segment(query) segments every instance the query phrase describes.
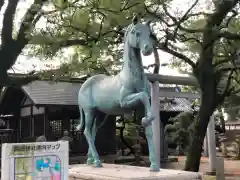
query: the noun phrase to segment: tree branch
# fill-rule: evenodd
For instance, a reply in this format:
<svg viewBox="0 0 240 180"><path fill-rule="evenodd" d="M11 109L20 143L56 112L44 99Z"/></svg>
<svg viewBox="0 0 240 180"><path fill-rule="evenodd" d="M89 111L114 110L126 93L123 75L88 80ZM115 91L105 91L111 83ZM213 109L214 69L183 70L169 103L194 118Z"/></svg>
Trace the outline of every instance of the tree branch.
<svg viewBox="0 0 240 180"><path fill-rule="evenodd" d="M225 26L227 29L232 19L236 17L238 14L239 13L235 10L230 11L232 12L232 14L226 21ZM224 26L223 27L224 29Z"/></svg>
<svg viewBox="0 0 240 180"><path fill-rule="evenodd" d="M225 97L229 96L231 93L230 84L231 86L231 81L233 77L234 76L232 76L234 71L232 69L231 72L230 72L228 77L227 80L226 85L223 91L218 100L218 104L222 103L224 101Z"/></svg>
<svg viewBox="0 0 240 180"><path fill-rule="evenodd" d="M220 38L224 38L230 40L240 40L240 34L233 33L225 31L226 32L222 32L218 33L218 37Z"/></svg>
<svg viewBox="0 0 240 180"><path fill-rule="evenodd" d="M50 46L54 44L59 44L60 49L61 48L64 48L77 45L84 46L90 45L89 44L89 42L94 41L95 41L95 39L91 40L92 39L88 39L88 41L87 41L83 39L68 39L70 40L57 41L53 42L55 41L51 42L47 42L41 45L48 45ZM32 43L35 44L37 43Z"/></svg>
<svg viewBox="0 0 240 180"><path fill-rule="evenodd" d="M186 20L187 20L188 15L194 7L195 7L199 0L195 0L195 1L185 13L178 22L176 27L174 31L174 37L178 36L177 35L178 29L182 29L184 27L181 27L181 24Z"/></svg>
<svg viewBox="0 0 240 180"><path fill-rule="evenodd" d="M195 68L196 64L189 58L186 56L182 54L167 47L165 43L158 43L157 46L158 48L176 57L181 59L191 66L193 68Z"/></svg>
<svg viewBox="0 0 240 180"><path fill-rule="evenodd" d="M196 65L191 59L184 55L178 52L173 50L168 47L169 43L168 44L169 37L166 37L166 38L165 42L161 43L159 43L157 38L153 33L150 35L152 39L156 42L156 47L176 57L181 59L187 63L193 68L195 68Z"/></svg>
<svg viewBox="0 0 240 180"><path fill-rule="evenodd" d="M181 25L184 21L188 19L191 15L190 13L192 9L196 6L199 1L200 0L195 0L194 2L188 9L184 14L179 20L168 11L166 3L164 1L162 4L163 9L165 13L173 22L174 23L169 26L168 25L170 24L166 23L165 23L168 27L172 26L176 26L174 31L174 35L175 37L178 30L179 29L188 33L195 33L204 32L204 29L192 29L184 27ZM193 16L195 15L197 14L193 14Z"/></svg>
<svg viewBox="0 0 240 180"><path fill-rule="evenodd" d="M229 58L222 60L214 63L213 66L214 67L222 66L224 64L229 64L229 62L231 62Z"/></svg>
<svg viewBox="0 0 240 180"><path fill-rule="evenodd" d="M99 37L94 38L96 37L91 36L88 34L85 35L87 36L86 40L84 39L71 39L55 41L49 42L51 41L45 42L41 45L48 45L50 46L54 44L59 44L60 49L61 48L64 48L77 45L84 46L88 46L92 42L96 43L99 40L100 36L102 37L106 36L111 33L115 33L118 34L120 39L124 36L124 34L123 32L119 30L120 31L114 30L110 30L106 32L98 35ZM114 42L112 41L108 43L114 44L117 44L123 42L119 40L120 41ZM38 44L38 42L31 42L31 41L28 43L33 44ZM53 23L52 21L51 23ZM61 26L60 24L59 26Z"/></svg>
<svg viewBox="0 0 240 180"><path fill-rule="evenodd" d="M153 39L154 43L154 47L153 51L154 57L155 60L153 73L156 74L158 74L160 69L160 60L158 50L156 46L157 44L157 40L155 35L153 34L152 34L149 36Z"/></svg>
<svg viewBox="0 0 240 180"><path fill-rule="evenodd" d="M3 56L2 61L0 68L0 72L5 76L1 78L0 85L10 86L13 85L17 85L22 82L18 82L13 78L9 77L7 74L7 70L12 67L12 65L16 62L17 58L21 52L22 50L28 43L27 32L28 34L31 29L33 20L35 16L42 7L43 3L48 0L34 0L34 2L24 15L24 19L22 23L21 24L19 32L15 41L12 38L13 21L14 22L13 16L15 13L18 1L19 0L9 0L8 3L9 3L6 11L4 17L4 21L2 34L2 38L3 42L2 47L0 51L0 55L2 58Z"/></svg>
<svg viewBox="0 0 240 180"><path fill-rule="evenodd" d="M233 90L231 91L231 95L234 95L240 93L240 88L239 88L235 90Z"/></svg>
<svg viewBox="0 0 240 180"><path fill-rule="evenodd" d="M168 26L166 27L171 27L175 25L175 23L173 23L169 24L168 20L166 20L164 16L162 15L164 14L160 14L159 12L159 15L156 11L154 12L153 12L149 9L151 5L149 6L148 7L145 3L145 11L150 15L155 18L160 20L160 22L162 22Z"/></svg>
<svg viewBox="0 0 240 180"><path fill-rule="evenodd" d="M34 0L34 3L33 3L25 14L22 22L20 28L17 38L17 41L20 42L22 43L20 44L24 44L24 47L28 42L27 33L30 33L31 29L33 25L32 22L33 24L34 19L37 14L41 9L43 5L43 3L47 1L48 0Z"/></svg>
<svg viewBox="0 0 240 180"><path fill-rule="evenodd" d="M224 0L224 1L219 2L219 4L216 8L215 12L209 16L208 17L206 20L207 24L206 22L205 30L203 34L203 47L202 52L200 56L199 63L198 62L199 67L200 67L207 68L202 66L204 64L208 64L208 66L212 66L214 44L218 36L218 34L216 34L216 28L219 29L221 24L228 13L235 7L239 0L235 0L227 1Z"/></svg>
<svg viewBox="0 0 240 180"><path fill-rule="evenodd" d="M86 40L80 39L71 39L73 40L68 40L63 43L62 46L63 47L67 47L75 45L79 45L84 46L88 45L88 42ZM95 40L96 39L92 40L95 41Z"/></svg>
<svg viewBox="0 0 240 180"><path fill-rule="evenodd" d="M231 54L228 56L226 56L226 58L220 61L215 63L215 64L212 65L216 68L217 68L218 73L219 72L222 72L233 71L237 73L238 70L240 70L240 65L238 61L235 59L237 58L235 54Z"/></svg>
<svg viewBox="0 0 240 180"><path fill-rule="evenodd" d="M6 10L4 14L3 22L2 27L2 35L1 33L2 46L3 46L9 42L13 41L12 36L14 17L16 10L17 5L19 1L20 0L9 0L8 3ZM0 0L3 2L4 2L4 0Z"/></svg>
<svg viewBox="0 0 240 180"><path fill-rule="evenodd" d="M197 29L194 29L186 28L180 25L179 24L179 29L188 33L192 33L190 34L197 33L202 33L206 30L204 29L199 29L201 28Z"/></svg>
<svg viewBox="0 0 240 180"><path fill-rule="evenodd" d="M154 51L153 52L155 61L153 73L156 74L158 74L160 69L160 60L158 51L156 47L154 47Z"/></svg>
<svg viewBox="0 0 240 180"><path fill-rule="evenodd" d="M0 83L0 87L3 86L19 87L23 85L27 84L33 81L41 79L41 77L40 73L35 74L31 72L29 74L23 75L9 74L11 73L7 74L7 78L3 79Z"/></svg>
<svg viewBox="0 0 240 180"><path fill-rule="evenodd" d="M208 17L210 17L209 22L213 24L214 25L219 26L222 22L228 13L236 6L239 1L240 0L232 0L228 1L224 0L225 1L221 1L216 2L219 3L217 7L216 8L215 14L214 12L211 16Z"/></svg>
<svg viewBox="0 0 240 180"><path fill-rule="evenodd" d="M50 11L43 11L39 12L35 18L34 19L32 23L34 27L36 24L40 19L42 17L46 15L52 14L58 11L59 10L54 10Z"/></svg>
<svg viewBox="0 0 240 180"><path fill-rule="evenodd" d="M202 46L202 42L196 38L192 37L185 37L184 34L178 34L179 37L178 38L179 41L183 43L190 41L193 41L199 45Z"/></svg>

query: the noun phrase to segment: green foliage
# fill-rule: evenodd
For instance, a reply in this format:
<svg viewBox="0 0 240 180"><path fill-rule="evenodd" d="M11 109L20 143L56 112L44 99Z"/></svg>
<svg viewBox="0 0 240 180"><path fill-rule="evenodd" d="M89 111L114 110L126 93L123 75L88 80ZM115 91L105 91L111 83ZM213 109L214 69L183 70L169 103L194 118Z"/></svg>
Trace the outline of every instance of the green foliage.
<svg viewBox="0 0 240 180"><path fill-rule="evenodd" d="M131 137L133 139L138 138L139 130L140 126L134 123L130 122L126 124L126 127L124 131L124 136L127 137Z"/></svg>
<svg viewBox="0 0 240 180"><path fill-rule="evenodd" d="M69 6L69 2L66 0L51 0L55 7L60 10L67 8Z"/></svg>
<svg viewBox="0 0 240 180"><path fill-rule="evenodd" d="M140 127L141 129L141 126L135 122L133 118L129 116L130 117L125 117L125 123L124 136L126 137L130 137L128 138L134 139L138 138Z"/></svg>
<svg viewBox="0 0 240 180"><path fill-rule="evenodd" d="M131 146L136 144L138 142L139 138L139 133L141 126L135 122L133 118L131 117L133 116L128 116L130 117L124 117L124 126L122 121L117 121L118 123L117 127L124 127L123 134L125 141L127 141ZM117 128L116 135L118 138L120 135L120 130L121 129Z"/></svg>
<svg viewBox="0 0 240 180"><path fill-rule="evenodd" d="M167 124L164 130L166 135L166 139L169 144L176 144L180 154L186 152L189 145L190 140L192 132L192 126L191 126L193 122L193 116L192 112L183 112L174 117L175 118L170 118L169 121L173 124Z"/></svg>
<svg viewBox="0 0 240 180"><path fill-rule="evenodd" d="M225 68L231 66L235 66L236 55L236 51L239 50L240 43L239 38L223 38L216 38L212 44L213 50L213 57L211 58L213 71L216 81L217 88L216 92L217 96L223 95L222 97L231 95L239 92L239 77L240 79L239 73L235 70L231 75L230 79L230 67L229 70L221 71ZM196 62L200 61L199 57L204 52L203 46L203 42L204 28L206 31L206 25L209 15L199 15L207 12L200 10L198 16L189 15L188 20L183 22L184 27L190 29L191 31L180 30L181 35L179 39L182 43L183 41L184 51L182 51L190 57L192 61ZM239 16L239 12L236 7L225 18L220 26L213 26L211 29L217 37L217 34L222 33L229 32L236 35L239 35L240 25ZM178 64L173 64L173 66L182 68L186 67L186 63L181 60L177 60ZM230 83L228 85L228 78ZM219 106L222 102L218 103Z"/></svg>
<svg viewBox="0 0 240 180"><path fill-rule="evenodd" d="M218 63L221 61L225 60L226 62L226 58L229 58L229 62L230 64L233 57L232 56L236 50L239 46L239 41L224 39L220 39L220 38L214 42L214 57L213 64ZM200 53L202 49L202 47L200 43L198 43L202 41L202 37L203 33L199 32L200 33L187 33L185 34L189 40L185 43L185 44L190 51L194 53ZM238 33L240 28L240 23L238 15L229 21L228 16L223 24L229 23L226 29L224 26L221 28L217 27L213 27L213 31L217 33L226 31L234 33ZM206 25L206 22L207 16L203 17L198 16L200 17L196 18L188 22L188 26L186 27L193 29L204 29Z"/></svg>
<svg viewBox="0 0 240 180"><path fill-rule="evenodd" d="M52 37L53 36L45 35L46 36L39 34L37 34L33 36L30 41L30 44L49 44L53 42L57 43L58 40L56 36Z"/></svg>
<svg viewBox="0 0 240 180"><path fill-rule="evenodd" d="M45 27L36 28L31 34L31 39L30 54L39 56L45 58L52 58L55 56L62 58L61 48L70 48L73 49L73 53L69 56L69 60L64 65L68 64L70 70L75 72L80 73L106 73L106 69L109 74L114 74L120 70L121 60L123 33L123 29L130 24L134 13L139 13L145 16L145 1L141 0L129 1L122 0L118 1L104 0L85 0L77 1L51 0L56 9L55 10L46 12L42 18L47 22ZM83 41L68 45L68 40L77 40L81 39ZM112 61L106 60L106 57L111 57ZM76 65L77 60L78 64L75 69L72 64Z"/></svg>

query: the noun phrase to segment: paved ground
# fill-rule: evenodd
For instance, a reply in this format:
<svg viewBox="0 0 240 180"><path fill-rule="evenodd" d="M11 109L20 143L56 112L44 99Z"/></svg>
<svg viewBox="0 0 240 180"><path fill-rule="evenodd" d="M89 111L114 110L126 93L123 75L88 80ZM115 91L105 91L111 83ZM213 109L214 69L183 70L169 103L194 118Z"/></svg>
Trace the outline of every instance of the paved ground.
<svg viewBox="0 0 240 180"><path fill-rule="evenodd" d="M232 160L226 160L225 158L224 163L224 165L226 180L240 180L240 161ZM178 162L171 163L167 163L169 164L164 168L180 169L181 171L184 167L185 159L185 157L178 157ZM208 158L202 157L201 160L200 171L204 173L208 172L209 171L209 167ZM212 180L217 178L215 177L207 177L207 179L205 180Z"/></svg>
<svg viewBox="0 0 240 180"><path fill-rule="evenodd" d="M226 180L240 180L240 159L239 161L233 160L229 160L225 159L224 162L224 166L225 176ZM185 157L183 156L179 157L176 158L178 158L178 162L173 162L165 164L166 165L161 167L163 168L170 169L174 169L183 170L184 168L185 161ZM204 157L201 158L200 172L206 174L206 172L209 172L209 167L208 158ZM203 180L216 180L216 177L204 177L207 178ZM146 155L144 158L145 162L148 162L148 158ZM141 164L144 166L150 166L145 163ZM129 163L129 166L130 164L134 165L131 163ZM128 163L124 163L124 164L128 164Z"/></svg>
<svg viewBox="0 0 240 180"><path fill-rule="evenodd" d="M226 159L225 158L224 164L226 180L240 180L240 161L232 160L231 161ZM177 169L182 170L184 169L185 159L184 155L180 157L176 157L178 158L178 162L169 163L164 167L163 168ZM208 158L202 157L201 160L200 171L204 173L208 172L209 171L209 167ZM78 163L84 163L86 158L87 157L74 157L74 161L76 161L76 162L72 164ZM113 163L109 160L109 161L107 159L113 159L115 159L114 158L110 156L110 157L106 159L107 158L106 157L104 158L106 163ZM203 180L214 180L217 178L215 177L205 177L207 178ZM145 160L149 159L147 158L149 157L144 157ZM70 160L72 159L71 157Z"/></svg>

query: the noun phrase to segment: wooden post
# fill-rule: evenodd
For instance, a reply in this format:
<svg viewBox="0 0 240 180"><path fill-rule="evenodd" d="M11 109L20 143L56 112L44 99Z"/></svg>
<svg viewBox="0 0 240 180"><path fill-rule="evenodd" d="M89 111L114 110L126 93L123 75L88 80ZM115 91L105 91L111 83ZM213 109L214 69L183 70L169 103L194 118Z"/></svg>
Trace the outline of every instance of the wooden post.
<svg viewBox="0 0 240 180"><path fill-rule="evenodd" d="M62 111L63 112L62 119L62 136L64 132L66 129L69 133L70 129L70 118L68 114L69 114L67 109L65 108L63 108Z"/></svg>
<svg viewBox="0 0 240 180"><path fill-rule="evenodd" d="M160 143L161 139L160 134L160 117L159 113L160 109L159 90L159 83L160 82L156 81L151 84L151 106L153 115L155 118L153 122L152 121L153 137L153 141L155 149L156 156L159 167L160 167L160 162L161 158L160 149Z"/></svg>
<svg viewBox="0 0 240 180"><path fill-rule="evenodd" d="M166 162L168 159L168 144L166 140L166 136L164 132L164 127L162 122L161 121L160 119L160 143L161 151L160 149L161 153L161 162ZM161 117L160 118L161 120Z"/></svg>
<svg viewBox="0 0 240 180"><path fill-rule="evenodd" d="M35 105L31 104L30 111L30 119L31 123L29 124L31 124L31 128L30 133L31 131L31 137L34 137L35 133L35 125L33 111L33 106Z"/></svg>
<svg viewBox="0 0 240 180"><path fill-rule="evenodd" d="M49 135L50 123L48 115L49 112L47 107L45 107L44 114L44 133L45 137L48 137Z"/></svg>
<svg viewBox="0 0 240 180"><path fill-rule="evenodd" d="M208 137L207 135L208 141L208 147L209 157L209 161L210 173L216 173L216 148L215 131L215 123L214 116L213 114L210 118L210 119L207 130Z"/></svg>
<svg viewBox="0 0 240 180"><path fill-rule="evenodd" d="M19 124L19 132L18 143L22 137L22 116L19 121L20 121Z"/></svg>

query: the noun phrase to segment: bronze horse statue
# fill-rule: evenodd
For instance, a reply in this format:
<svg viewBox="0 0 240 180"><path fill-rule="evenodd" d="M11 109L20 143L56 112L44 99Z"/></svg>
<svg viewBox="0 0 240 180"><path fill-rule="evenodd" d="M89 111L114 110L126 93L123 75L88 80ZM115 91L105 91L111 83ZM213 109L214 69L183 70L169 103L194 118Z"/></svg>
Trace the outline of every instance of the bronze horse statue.
<svg viewBox="0 0 240 180"><path fill-rule="evenodd" d="M98 129L96 121L97 121L96 114L100 112L110 115L120 115L132 113L133 109L142 103L145 108L145 117L142 118L142 125L145 129L145 134L147 139L149 151L150 169L152 171L159 171L159 168L156 162L156 158L152 136L152 122L154 118L152 115L150 102L149 83L145 74L144 73L144 69L142 63L141 53L145 56L150 55L153 51L153 43L151 37L151 30L149 25L150 21L149 21L144 24L140 23L138 17L135 16L125 32L124 43L123 61L124 63L123 67L120 73L115 76L108 76L103 74L92 76L84 82L79 91L78 100L81 118L77 129L80 131L85 124L84 134L89 146L87 164L97 167L102 167L95 145L95 137Z"/></svg>

